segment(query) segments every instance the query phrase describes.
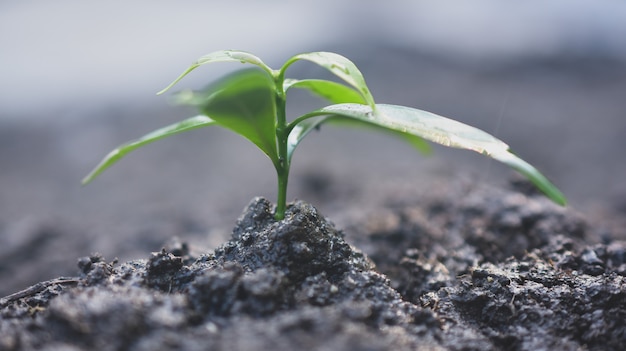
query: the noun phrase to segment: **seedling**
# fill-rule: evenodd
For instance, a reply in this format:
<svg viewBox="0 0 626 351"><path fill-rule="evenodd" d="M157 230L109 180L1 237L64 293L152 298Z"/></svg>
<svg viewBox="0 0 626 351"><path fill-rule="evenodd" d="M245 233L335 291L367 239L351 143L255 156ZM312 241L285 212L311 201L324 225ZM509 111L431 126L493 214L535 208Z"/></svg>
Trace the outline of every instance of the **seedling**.
<svg viewBox="0 0 626 351"><path fill-rule="evenodd" d="M508 145L484 131L432 113L404 106L376 104L362 74L353 62L338 54L327 52L312 52L293 56L278 70L272 69L256 56L243 51L225 50L203 56L158 94L162 94L199 66L210 63L234 61L258 66L252 69L243 69L230 74L198 92L184 91L175 95L175 100L181 104L195 106L201 114L152 132L138 139L122 145L108 154L83 181L83 185L89 183L102 172L133 150L157 140L190 130L216 125L229 129L251 141L269 157L277 171L278 191L275 219L283 219L286 207L286 194L291 161L294 151L304 137L323 124L334 123L369 125L378 129L389 131L405 139L424 152L430 150L426 140L450 147L472 150L495 159L513 168L525 176L557 204L565 205L566 198L552 183L531 165L512 153ZM332 105L309 112L290 121L286 117L286 103L287 91L292 88L306 90L330 101ZM328 80L308 79L301 80L285 78L286 70L294 63L301 60L309 61L326 69L341 79L345 84Z"/></svg>

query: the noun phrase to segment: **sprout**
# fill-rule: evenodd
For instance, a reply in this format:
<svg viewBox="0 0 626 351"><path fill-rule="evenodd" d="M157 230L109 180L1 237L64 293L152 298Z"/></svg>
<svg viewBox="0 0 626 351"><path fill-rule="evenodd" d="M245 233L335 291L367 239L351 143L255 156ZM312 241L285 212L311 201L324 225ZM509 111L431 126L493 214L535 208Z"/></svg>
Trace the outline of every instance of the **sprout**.
<svg viewBox="0 0 626 351"><path fill-rule="evenodd" d="M238 70L216 81L200 92L185 91L174 96L177 103L196 107L201 114L152 132L138 139L122 145L108 154L92 172L83 179L83 185L88 183L131 151L157 140L189 130L215 125L229 129L249 140L268 156L276 169L278 184L278 192L275 219L284 219L289 171L294 150L308 133L326 123L354 125L366 125L395 134L407 140L422 152L429 152L428 141L455 148L471 150L493 158L513 168L525 176L556 204L566 205L566 198L552 183L531 165L515 155L504 142L481 130L439 115L409 107L375 103L363 76L353 62L338 54L327 52L316 52L294 55L278 70L273 70L255 55L241 51L226 50L212 53L201 58L158 94L164 93L197 67L214 62L239 62L255 65L255 68ZM289 122L286 117L286 92L293 88L306 90L331 102L329 106L309 112ZM300 60L309 61L326 69L341 79L345 84L324 80L309 79L301 80L285 78L285 72L290 65Z"/></svg>

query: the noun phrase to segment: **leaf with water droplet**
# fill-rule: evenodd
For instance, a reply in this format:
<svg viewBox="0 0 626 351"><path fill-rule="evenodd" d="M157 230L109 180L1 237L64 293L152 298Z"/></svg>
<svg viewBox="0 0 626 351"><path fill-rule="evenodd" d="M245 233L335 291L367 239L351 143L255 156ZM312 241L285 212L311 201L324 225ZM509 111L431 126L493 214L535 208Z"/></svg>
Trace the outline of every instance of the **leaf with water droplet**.
<svg viewBox="0 0 626 351"><path fill-rule="evenodd" d="M221 50L203 56L196 61L171 83L165 88L157 93L157 95L162 94L172 87L188 74L200 66L210 63L219 62L236 62L253 64L261 68L271 76L273 75L272 69L268 66L258 57L248 52L235 50Z"/></svg>
<svg viewBox="0 0 626 351"><path fill-rule="evenodd" d="M290 65L299 60L306 60L317 64L325 68L343 80L358 91L368 105L374 109L375 107L375 102L362 74L353 62L341 55L329 52L310 52L312 53L307 53L296 55L291 58L285 63L281 69L283 73Z"/></svg>
<svg viewBox="0 0 626 351"><path fill-rule="evenodd" d="M322 124L329 123L336 126L359 127L367 127L381 130L399 137L407 141L421 152L428 155L431 151L430 146L420 137L401 131L392 130L369 123L365 123L354 119L340 117L336 116L330 117L326 116L313 119L307 119L302 122L295 125L289 135L288 144L288 154L290 159L295 149L303 138L313 130L320 127ZM334 104L349 103L367 104L364 98L354 89L342 84L330 81L309 79L304 80L286 79L284 86L285 91L291 88L296 88L308 90L313 94L321 97Z"/></svg>
<svg viewBox="0 0 626 351"><path fill-rule="evenodd" d="M311 116L329 115L346 117L373 124L393 130L409 133L442 145L450 147L471 150L493 158L510 166L524 175L557 204L566 205L566 200L563 194L544 176L535 168L511 152L507 144L487 133L481 130L451 119L425 111L403 106L379 104L374 111L368 105L354 104L338 104L326 107L310 113Z"/></svg>

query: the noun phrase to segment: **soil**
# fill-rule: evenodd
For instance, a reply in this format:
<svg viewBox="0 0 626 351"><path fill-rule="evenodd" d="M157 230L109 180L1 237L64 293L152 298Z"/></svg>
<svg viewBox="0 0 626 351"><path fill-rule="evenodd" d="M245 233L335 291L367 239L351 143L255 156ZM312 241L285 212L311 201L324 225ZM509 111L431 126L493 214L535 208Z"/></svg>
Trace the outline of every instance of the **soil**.
<svg viewBox="0 0 626 351"><path fill-rule="evenodd" d="M469 185L432 193L418 203L404 202L388 203L385 210L356 215L344 232L307 202L291 203L284 220L274 220L272 203L263 198L255 198L239 218L230 239L212 251L201 252L184 241L173 239L148 258L124 262L110 261L96 254L78 260L78 275L42 282L0 300L0 349L11 350L403 350L622 350L626 344L626 243L592 231L582 216L571 210L558 207L539 195L516 191L524 187L518 184L513 190L488 189Z"/></svg>

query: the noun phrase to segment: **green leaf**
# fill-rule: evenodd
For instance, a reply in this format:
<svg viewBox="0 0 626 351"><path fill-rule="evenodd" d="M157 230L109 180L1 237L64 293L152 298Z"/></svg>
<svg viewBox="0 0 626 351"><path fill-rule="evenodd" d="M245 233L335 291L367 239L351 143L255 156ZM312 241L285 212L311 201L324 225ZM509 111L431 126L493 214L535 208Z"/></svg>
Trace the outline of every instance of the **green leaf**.
<svg viewBox="0 0 626 351"><path fill-rule="evenodd" d="M210 116L216 123L241 135L257 145L274 162L278 162L278 153L276 143L275 125L276 121L275 87L274 80L266 73L258 69L244 69L232 73L215 82L201 92L183 91L175 96L175 101L180 104L195 106L205 115Z"/></svg>
<svg viewBox="0 0 626 351"><path fill-rule="evenodd" d="M332 118L332 116L325 116L321 117L315 118L310 118L302 121L298 123L293 127L288 136L287 143L287 153L289 162L291 162L291 158L295 150L303 138L307 135L313 130L317 128L328 119Z"/></svg>
<svg viewBox="0 0 626 351"><path fill-rule="evenodd" d="M428 112L403 106L379 104L374 112L369 106L357 104L340 104L329 106L306 115L313 117L323 115L336 115L355 119L405 133L409 133L445 146L471 150L493 158L510 166L524 175L557 204L566 205L566 198L551 182L532 166L509 151L509 146L500 140L481 130L451 119Z"/></svg>
<svg viewBox="0 0 626 351"><path fill-rule="evenodd" d="M115 149L108 154L104 158L82 181L83 185L88 184L105 170L117 162L127 154L132 151L138 148L163 138L187 131L215 124L215 121L206 116L198 115L159 129L147 134L140 138L124 144Z"/></svg>
<svg viewBox="0 0 626 351"><path fill-rule="evenodd" d="M165 88L157 93L157 95L162 94L168 90L188 74L195 69L202 65L217 62L237 62L253 64L258 66L265 71L271 76L273 75L272 69L268 66L258 57L248 52L235 50L220 50L203 56L196 61L177 78Z"/></svg>
<svg viewBox="0 0 626 351"><path fill-rule="evenodd" d="M282 75L290 65L299 60L306 60L317 64L325 68L346 82L358 91L368 105L373 108L376 106L372 95L361 72L352 61L338 54L329 52L313 52L296 55L292 57L285 63L281 69Z"/></svg>
<svg viewBox="0 0 626 351"><path fill-rule="evenodd" d="M287 146L288 150L288 158L291 159L293 153L303 138L307 136L312 131L319 128L324 124L330 124L334 126L370 128L390 134L400 138L404 140L410 144L420 152L427 155L432 152L430 145L422 138L409 133L391 129L360 120L335 115L331 116L321 116L305 119L296 124L289 133Z"/></svg>
<svg viewBox="0 0 626 351"><path fill-rule="evenodd" d="M336 104L341 103L366 103L362 95L353 89L342 84L326 80L308 79L304 80L286 79L283 86L285 91L292 87L307 90L313 94ZM330 119L329 116L312 119L308 119L301 122L294 126L288 136L287 149L288 159L291 160L293 153L301 140L313 130L319 127L321 124Z"/></svg>
<svg viewBox="0 0 626 351"><path fill-rule="evenodd" d="M566 206L567 201L564 195L544 176L534 167L508 150L507 152L493 153L491 157L513 168L525 176L552 200L559 205Z"/></svg>
<svg viewBox="0 0 626 351"><path fill-rule="evenodd" d="M390 133L407 141L421 152L425 154L429 154L431 150L429 145L421 138L408 133L392 130L356 120L334 116L330 117L326 116L313 119L307 119L299 123L294 127L289 135L288 144L288 156L290 160L295 149L303 138L307 135L314 129L318 128L325 123L329 123L340 126L357 127L368 127L384 131ZM346 103L353 103L366 104L365 99L355 90L342 84L326 80L320 80L310 79L304 80L286 79L284 85L285 92L290 88L298 88L308 90L313 94L325 99L335 104Z"/></svg>
<svg viewBox="0 0 626 351"><path fill-rule="evenodd" d="M362 95L353 89L342 84L326 80L308 79L304 80L286 79L284 83L284 91L286 91L290 88L298 88L307 90L313 94L329 101L335 104L344 103L354 103L367 104L366 100L362 96Z"/></svg>
<svg viewBox="0 0 626 351"><path fill-rule="evenodd" d="M361 128L366 128L384 132L385 133L390 134L407 142L423 154L427 155L431 154L432 150L429 144L422 138L416 135L398 130L393 129L351 118L339 117L333 117L326 122L335 126L341 126Z"/></svg>

